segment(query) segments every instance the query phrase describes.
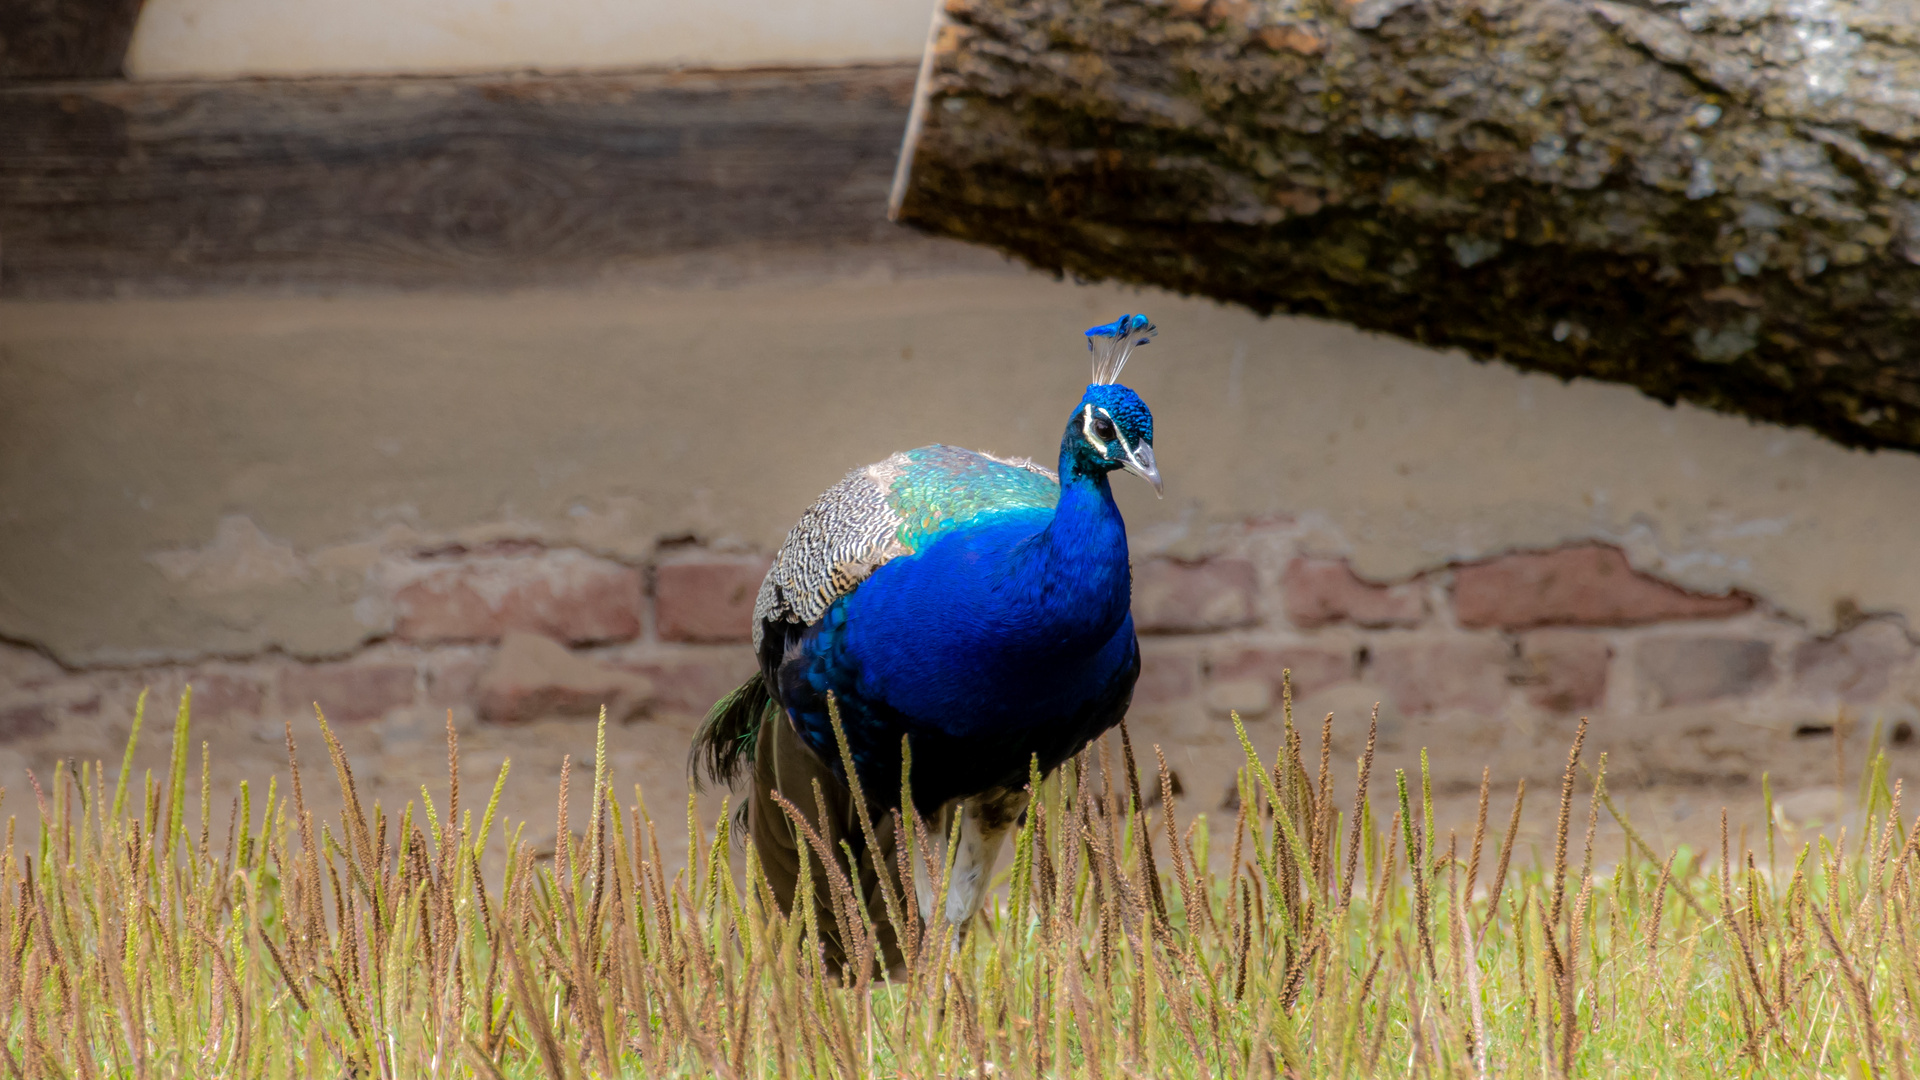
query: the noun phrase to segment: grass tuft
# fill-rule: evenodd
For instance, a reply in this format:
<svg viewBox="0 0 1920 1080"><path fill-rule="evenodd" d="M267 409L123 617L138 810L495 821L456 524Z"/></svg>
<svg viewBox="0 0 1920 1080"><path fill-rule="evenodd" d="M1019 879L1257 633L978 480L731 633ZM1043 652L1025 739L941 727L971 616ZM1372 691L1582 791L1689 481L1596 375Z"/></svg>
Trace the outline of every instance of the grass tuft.
<svg viewBox="0 0 1920 1080"><path fill-rule="evenodd" d="M9 1077L576 1077L621 1075L1010 1077L1764 1075L1908 1076L1920 1036L1920 908L1914 901L1920 830L1905 823L1882 757L1868 762L1851 834L1803 847L1780 882L1770 829L1763 860L1724 834L1718 860L1654 851L1605 795L1605 760L1583 767L1584 722L1568 754L1549 865L1513 862L1523 784L1516 792L1491 876L1481 875L1494 779L1485 774L1471 840L1435 835L1429 779L1396 772L1392 819L1383 828L1369 809L1372 733L1352 791L1335 791L1329 721L1312 755L1288 717L1276 754L1264 758L1235 718L1245 757L1230 858L1215 866L1204 822L1182 816L1160 746L1143 781L1131 737L1088 751L1033 788L1003 893L964 937L918 922L918 905L881 875L884 910L874 911L814 822L816 808L780 802L820 860L801 859L801 895L822 894L832 925L775 910L754 856L733 852L726 811L710 829L688 808L689 866L665 865L647 806L618 799L601 737L596 749L585 832L570 831L570 767L561 772L556 853L544 860L520 840L526 823L498 820L504 764L477 825L461 804L458 738L449 726L447 800L393 809L362 802L344 751L321 717L317 728L346 803L338 821L313 820L290 724L291 798L270 785L258 817L250 788L216 812L203 745L198 822L188 822L189 701L182 697L165 780L131 778L131 748L110 788L99 763L64 763L32 784L43 827L29 854L0 850L0 1072ZM939 889L946 877L925 823L891 818L901 864ZM1628 858L1597 872L1593 839L1603 809L1622 824ZM845 972L822 957L829 930L845 945ZM857 822L866 843L879 835L863 805ZM882 971L896 925L901 964ZM1584 774L1585 828L1573 829Z"/></svg>

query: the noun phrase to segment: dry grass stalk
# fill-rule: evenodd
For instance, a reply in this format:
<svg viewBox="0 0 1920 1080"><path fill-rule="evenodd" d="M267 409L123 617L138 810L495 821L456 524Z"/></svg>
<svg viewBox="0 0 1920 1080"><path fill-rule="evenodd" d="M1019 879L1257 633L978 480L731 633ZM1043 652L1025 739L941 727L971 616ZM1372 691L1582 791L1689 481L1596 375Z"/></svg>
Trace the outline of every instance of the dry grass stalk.
<svg viewBox="0 0 1920 1080"><path fill-rule="evenodd" d="M815 807L782 806L806 841L799 891L828 899L824 923L778 910L753 854L731 857L727 813L704 825L690 804L687 865L667 863L645 804L616 798L603 743L597 743L585 832L570 831L571 763L556 798L556 850L543 859L499 813L504 766L478 825L463 811L458 736L449 729L447 786L396 809L365 803L341 744L319 725L345 804L338 820L313 818L290 724L291 791L255 807L250 788L215 820L204 749L199 792L190 788L184 711L164 775L145 782L81 762L29 782L44 826L27 851L0 850L0 1076L561 1077L706 1073L729 1078L831 1075L1538 1075L1711 1073L1743 1054L1757 1074L1905 1068L1920 1035L1920 962L1911 928L1920 828L1904 833L1880 757L1870 761L1858 843L1803 850L1783 891L1729 840L1717 876L1680 852L1657 859L1636 832L1618 869L1595 876L1593 845L1601 805L1620 819L1597 769L1578 868L1571 864L1571 802L1582 733L1569 756L1551 864L1514 870L1521 787L1490 879L1481 876L1492 778L1484 774L1472 840L1437 841L1427 774L1416 807L1410 777L1397 773L1396 807L1384 830L1364 810L1373 739L1357 762L1354 810L1343 824L1332 785L1332 727L1323 721L1317 761L1290 724L1271 759L1248 751L1230 848L1214 866L1202 822L1181 819L1164 753L1155 746L1159 805L1146 808L1129 735L1032 783L1004 893L964 935L917 923L917 905L887 891L917 860L939 888L948 874L923 822L894 816L900 874L879 875L886 911L868 911L851 842L828 843ZM901 969L883 977L876 962L882 927L900 928ZM871 843L876 819L862 793L845 823ZM842 944L852 966L837 976L825 946ZM504 872L486 873L483 856L505 850Z"/></svg>

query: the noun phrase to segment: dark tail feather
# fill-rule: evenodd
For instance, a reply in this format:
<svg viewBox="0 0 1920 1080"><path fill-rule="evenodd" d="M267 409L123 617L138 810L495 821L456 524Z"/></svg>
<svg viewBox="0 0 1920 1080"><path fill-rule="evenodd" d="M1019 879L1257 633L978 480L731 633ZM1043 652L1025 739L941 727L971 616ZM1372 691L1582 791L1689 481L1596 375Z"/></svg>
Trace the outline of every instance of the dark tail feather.
<svg viewBox="0 0 1920 1080"><path fill-rule="evenodd" d="M710 711L694 738L689 757L689 771L698 787L703 774L715 784L726 785L733 781L743 765L752 764L761 724L778 712L762 672L756 673L739 687L718 701Z"/></svg>

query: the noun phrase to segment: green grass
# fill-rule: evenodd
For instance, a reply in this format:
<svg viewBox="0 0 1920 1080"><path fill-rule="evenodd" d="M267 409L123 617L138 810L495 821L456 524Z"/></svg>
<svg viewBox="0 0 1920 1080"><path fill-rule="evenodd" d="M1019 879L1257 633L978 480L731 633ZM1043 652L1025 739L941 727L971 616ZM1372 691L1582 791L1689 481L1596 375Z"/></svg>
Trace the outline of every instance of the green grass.
<svg viewBox="0 0 1920 1080"><path fill-rule="evenodd" d="M600 753L590 776L560 780L557 821L584 800L592 825L539 859L495 811L506 768L483 809L463 798L451 731L448 790L399 809L363 806L339 743L318 727L347 806L337 822L312 819L297 761L290 791L247 792L215 813L205 776L191 784L187 701L181 702L167 777L109 776L99 764L64 765L32 783L43 830L0 854L0 1009L8 1077L178 1077L970 1076L1207 1076L1905 1075L1920 1037L1920 966L1912 882L1920 860L1878 758L1852 833L1799 850L1709 858L1652 853L1625 822L1631 855L1596 877L1593 838L1606 801L1603 757L1588 774L1575 743L1568 759L1551 864L1513 865L1514 822L1483 793L1473 835L1437 837L1425 777L1395 775L1397 808L1384 824L1363 809L1370 748L1356 778L1286 723L1284 743L1263 759L1249 742L1230 849L1209 853L1205 823L1159 812L1172 795L1165 766L1123 744L1089 753L1044 784L1016 840L1009 886L955 949L945 928L909 925L907 971L840 981L818 961L819 926L775 912L751 857L730 856L727 821L657 821L638 797L623 801ZM842 933L871 953L871 920L830 873ZM692 865L664 867L656 830L687 828Z"/></svg>

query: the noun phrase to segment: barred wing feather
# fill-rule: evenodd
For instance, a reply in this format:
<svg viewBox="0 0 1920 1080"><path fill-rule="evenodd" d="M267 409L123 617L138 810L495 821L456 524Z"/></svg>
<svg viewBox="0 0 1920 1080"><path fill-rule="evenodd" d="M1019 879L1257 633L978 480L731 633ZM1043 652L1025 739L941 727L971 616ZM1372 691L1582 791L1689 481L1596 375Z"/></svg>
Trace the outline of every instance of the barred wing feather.
<svg viewBox="0 0 1920 1080"><path fill-rule="evenodd" d="M851 591L881 565L909 553L936 536L992 513L1051 511L1058 499L1058 482L1054 472L1025 459L1002 458L972 450L936 445L901 453L847 474L803 514L782 544L756 598L753 637L756 653L761 653L767 628L785 623L802 628L819 620L834 602Z"/></svg>

